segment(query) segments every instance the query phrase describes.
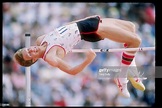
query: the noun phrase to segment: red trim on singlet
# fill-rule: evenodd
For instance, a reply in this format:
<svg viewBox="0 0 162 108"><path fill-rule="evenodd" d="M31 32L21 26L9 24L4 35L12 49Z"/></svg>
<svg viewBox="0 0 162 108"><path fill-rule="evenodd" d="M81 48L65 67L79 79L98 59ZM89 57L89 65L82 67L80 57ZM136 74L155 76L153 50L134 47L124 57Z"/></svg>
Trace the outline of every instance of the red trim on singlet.
<svg viewBox="0 0 162 108"><path fill-rule="evenodd" d="M45 42L47 41L42 42L47 35L44 35L44 36L40 44L41 47L44 43Z"/></svg>
<svg viewBox="0 0 162 108"><path fill-rule="evenodd" d="M64 56L66 53L65 48L63 48L63 47L59 45L55 45L52 47L57 46L63 49L64 51Z"/></svg>
<svg viewBox="0 0 162 108"><path fill-rule="evenodd" d="M47 35L45 35L42 40L40 46L41 46L45 43L49 44L48 43L47 41L42 42ZM43 56L41 58L45 57L44 56L44 53Z"/></svg>
<svg viewBox="0 0 162 108"><path fill-rule="evenodd" d="M46 55L49 51L50 49L56 46L57 46L63 49L64 50L64 54L65 56L66 52L64 48L62 46L58 45L54 45L45 53L44 54L42 59L46 60L45 59Z"/></svg>
<svg viewBox="0 0 162 108"><path fill-rule="evenodd" d="M45 41L41 44L40 43L41 46L45 43L49 44ZM45 57L44 56L44 53L43 56L41 58Z"/></svg>

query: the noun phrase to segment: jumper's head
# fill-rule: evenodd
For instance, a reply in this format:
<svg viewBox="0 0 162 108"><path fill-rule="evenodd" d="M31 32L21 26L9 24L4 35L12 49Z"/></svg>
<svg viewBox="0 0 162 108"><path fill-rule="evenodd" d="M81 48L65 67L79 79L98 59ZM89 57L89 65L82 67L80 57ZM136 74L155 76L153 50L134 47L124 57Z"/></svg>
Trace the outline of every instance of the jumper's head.
<svg viewBox="0 0 162 108"><path fill-rule="evenodd" d="M16 52L14 55L14 60L22 66L28 67L35 63L38 59L39 57L39 48L36 46L32 46L28 48L24 48L20 49L17 51Z"/></svg>

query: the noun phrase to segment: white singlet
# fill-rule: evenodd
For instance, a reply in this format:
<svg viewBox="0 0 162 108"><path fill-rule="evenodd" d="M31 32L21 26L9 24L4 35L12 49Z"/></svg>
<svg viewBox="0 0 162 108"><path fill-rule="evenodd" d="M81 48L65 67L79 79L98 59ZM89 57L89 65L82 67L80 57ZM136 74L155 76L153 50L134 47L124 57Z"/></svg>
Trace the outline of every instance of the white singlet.
<svg viewBox="0 0 162 108"><path fill-rule="evenodd" d="M71 24L63 26L60 27L55 29L54 31L50 32L47 34L46 34L41 43L41 45L45 42L47 42L48 45L44 54L43 59L44 59L47 53L52 47L57 46L62 47L67 55L68 52L71 52L73 47L75 46L73 45L75 45L81 41L81 37L78 27L76 23L72 23L74 24Z"/></svg>

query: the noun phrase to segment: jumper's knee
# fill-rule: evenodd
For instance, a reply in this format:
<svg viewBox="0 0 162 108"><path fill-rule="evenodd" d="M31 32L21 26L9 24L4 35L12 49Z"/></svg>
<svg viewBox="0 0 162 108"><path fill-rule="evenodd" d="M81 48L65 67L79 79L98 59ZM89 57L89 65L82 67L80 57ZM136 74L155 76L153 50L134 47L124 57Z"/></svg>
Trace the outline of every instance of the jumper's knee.
<svg viewBox="0 0 162 108"><path fill-rule="evenodd" d="M141 38L139 36L135 36L130 40L132 41L128 44L126 44L125 42L124 47L131 48L138 48L140 46L141 42ZM128 51L126 52L132 53L136 53L136 51Z"/></svg>
<svg viewBox="0 0 162 108"><path fill-rule="evenodd" d="M137 47L139 47L141 43L142 40L141 39L139 36L136 36L136 43Z"/></svg>
<svg viewBox="0 0 162 108"><path fill-rule="evenodd" d="M129 43L129 47L135 48L140 46L141 42L141 38L137 35L135 36L133 36L130 44Z"/></svg>

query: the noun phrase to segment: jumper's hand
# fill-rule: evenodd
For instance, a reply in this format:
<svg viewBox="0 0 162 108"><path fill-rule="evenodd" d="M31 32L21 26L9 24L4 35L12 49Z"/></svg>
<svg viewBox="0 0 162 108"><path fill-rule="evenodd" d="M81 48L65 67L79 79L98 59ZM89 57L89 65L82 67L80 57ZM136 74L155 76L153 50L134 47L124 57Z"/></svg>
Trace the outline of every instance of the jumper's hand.
<svg viewBox="0 0 162 108"><path fill-rule="evenodd" d="M96 53L91 49L90 49L86 51L87 59L91 60L92 62L96 56Z"/></svg>

